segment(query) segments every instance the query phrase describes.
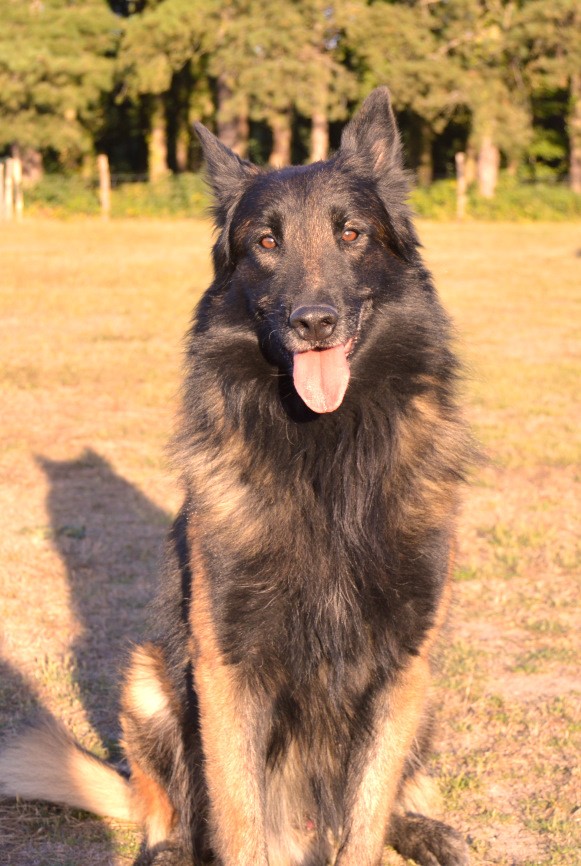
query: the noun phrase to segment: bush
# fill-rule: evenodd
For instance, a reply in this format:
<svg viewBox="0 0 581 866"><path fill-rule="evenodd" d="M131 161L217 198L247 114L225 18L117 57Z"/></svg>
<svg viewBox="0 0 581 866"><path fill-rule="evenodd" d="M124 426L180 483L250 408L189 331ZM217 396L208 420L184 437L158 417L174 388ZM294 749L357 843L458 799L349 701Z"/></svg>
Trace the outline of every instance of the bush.
<svg viewBox="0 0 581 866"><path fill-rule="evenodd" d="M486 199L480 196L474 184L468 191L466 207L466 218L496 221L541 221L574 220L581 219L581 196L572 192L568 187L557 183L536 184L519 182L507 176L502 175L494 199ZM413 190L410 201L413 209L418 216L438 220L451 220L456 218L456 185L454 180L443 180L434 182L430 188L417 188Z"/></svg>
<svg viewBox="0 0 581 866"><path fill-rule="evenodd" d="M63 217L79 215L94 215L100 213L100 206L97 191L92 184L79 177L47 174L40 182L33 187L24 191L24 202L25 214L42 215Z"/></svg>
<svg viewBox="0 0 581 866"><path fill-rule="evenodd" d="M466 212L466 219L518 221L581 220L581 197L563 185L552 183L541 184L523 183L507 176L502 176L495 196L492 200L482 199L474 186L468 192ZM206 214L210 203L209 194L201 174L184 174L168 177L153 184L145 182L123 183L112 190L112 217L198 217ZM30 214L52 215L61 217L98 214L100 210L96 183L78 177L47 175L37 186L25 192L25 212ZM456 219L456 186L453 180L435 181L429 188L416 188L412 192L410 201L413 209L418 216L440 221Z"/></svg>
<svg viewBox="0 0 581 866"><path fill-rule="evenodd" d="M171 176L153 183L125 183L112 191L112 217L135 217L139 216L156 217L197 217L205 214L210 204L210 200L206 185L200 174L183 174Z"/></svg>
<svg viewBox="0 0 581 866"><path fill-rule="evenodd" d="M123 183L113 188L111 198L111 213L113 217L185 217L200 216L205 213L210 203L205 183L199 174L182 174L168 177L153 184L145 182ZM47 175L34 187L25 191L25 214L65 217L82 215L89 216L101 213L97 183L77 176Z"/></svg>

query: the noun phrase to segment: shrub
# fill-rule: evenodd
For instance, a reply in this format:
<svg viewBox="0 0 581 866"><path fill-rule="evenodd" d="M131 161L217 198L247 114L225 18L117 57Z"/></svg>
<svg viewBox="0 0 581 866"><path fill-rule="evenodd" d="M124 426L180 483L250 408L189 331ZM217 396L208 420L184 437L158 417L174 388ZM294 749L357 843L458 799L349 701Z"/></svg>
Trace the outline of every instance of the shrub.
<svg viewBox="0 0 581 866"><path fill-rule="evenodd" d="M518 221L581 220L581 197L563 185L554 183L537 184L520 182L507 176L502 176L495 197L489 200L480 197L474 185L467 194L466 219ZM112 217L199 217L206 213L211 200L202 175L184 173L152 183L143 182L123 183L112 190ZM60 216L96 215L100 209L96 183L74 176L47 175L38 185L25 192L25 213ZM414 188L410 198L412 208L418 216L440 221L454 220L456 216L456 186L454 180L439 180L427 188Z"/></svg>
<svg viewBox="0 0 581 866"><path fill-rule="evenodd" d="M466 207L466 219L473 219L515 221L539 221L574 220L581 219L581 197L562 184L551 183L541 184L519 182L507 176L502 175L494 199L486 199L480 196L474 184L468 191ZM430 188L417 188L413 190L410 201L413 209L418 216L438 220L450 220L456 218L456 185L454 180L443 180L434 182Z"/></svg>

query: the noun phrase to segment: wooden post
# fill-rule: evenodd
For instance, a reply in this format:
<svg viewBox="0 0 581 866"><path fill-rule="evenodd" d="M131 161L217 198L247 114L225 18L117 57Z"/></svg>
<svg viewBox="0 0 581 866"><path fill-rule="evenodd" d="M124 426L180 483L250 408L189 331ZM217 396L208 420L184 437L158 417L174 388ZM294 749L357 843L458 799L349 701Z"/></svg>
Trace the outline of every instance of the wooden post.
<svg viewBox="0 0 581 866"><path fill-rule="evenodd" d="M459 152L455 154L456 176L457 210L457 220L464 220L466 206L466 157L464 152Z"/></svg>
<svg viewBox="0 0 581 866"><path fill-rule="evenodd" d="M483 136L481 143L478 156L477 171L479 191L484 198L493 199L498 179L500 159L500 154L498 149L494 143L491 134Z"/></svg>
<svg viewBox="0 0 581 866"><path fill-rule="evenodd" d="M22 179L23 175L22 168L22 162L20 158L13 158L12 163L13 189L15 216L17 221L21 221L23 217L23 205L24 207L23 196Z"/></svg>
<svg viewBox="0 0 581 866"><path fill-rule="evenodd" d="M8 158L5 163L4 197L4 215L7 220L11 220L13 216L13 159Z"/></svg>
<svg viewBox="0 0 581 866"><path fill-rule="evenodd" d="M5 183L5 165L3 161L0 161L0 220L4 219L5 213L4 191Z"/></svg>
<svg viewBox="0 0 581 866"><path fill-rule="evenodd" d="M108 219L110 215L111 205L111 185L110 172L108 158L106 154L99 154L97 158L99 177L99 195L101 207L101 214L104 219Z"/></svg>

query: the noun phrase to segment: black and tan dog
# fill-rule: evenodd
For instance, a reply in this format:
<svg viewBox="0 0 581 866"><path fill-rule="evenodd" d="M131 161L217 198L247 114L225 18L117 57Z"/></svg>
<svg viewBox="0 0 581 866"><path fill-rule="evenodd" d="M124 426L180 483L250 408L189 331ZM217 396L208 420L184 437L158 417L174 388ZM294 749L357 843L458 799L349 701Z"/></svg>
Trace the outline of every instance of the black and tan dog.
<svg viewBox="0 0 581 866"><path fill-rule="evenodd" d="M405 202L407 190L398 134L386 89L373 92L344 132L340 149L328 162L267 172L239 159L204 128L198 127L216 203L215 279L197 309L190 336L180 433L176 447L186 500L171 532L159 595L154 610L152 639L135 650L124 682L122 725L130 779L84 752L57 725L33 730L7 748L0 761L4 794L61 801L99 813L141 821L146 835L141 862L184 866L212 861L227 866L378 866L385 843L425 866L461 866L468 862L466 845L454 830L420 813L430 735L429 685L437 637L446 618L458 490L470 447L455 401L458 367L449 345L449 324L418 251L418 243Z"/></svg>

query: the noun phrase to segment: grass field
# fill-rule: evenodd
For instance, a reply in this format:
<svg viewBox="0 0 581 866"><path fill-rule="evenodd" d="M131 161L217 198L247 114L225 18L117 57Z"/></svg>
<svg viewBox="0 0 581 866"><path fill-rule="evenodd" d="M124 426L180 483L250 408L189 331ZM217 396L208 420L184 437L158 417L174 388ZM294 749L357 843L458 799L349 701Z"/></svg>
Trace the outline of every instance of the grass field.
<svg viewBox="0 0 581 866"><path fill-rule="evenodd" d="M128 644L142 633L162 539L180 499L163 450L171 432L179 386L182 340L193 305L208 282L210 230L206 222L86 221L2 225L0 240L0 379L2 392L0 610L1 623L0 733L7 735L42 706L64 719L84 744L104 754L116 750L119 673ZM466 397L470 419L488 457L467 491L461 530L453 629L446 649L439 691L441 725L434 767L441 780L444 814L471 839L474 864L572 866L580 862L581 833L579 597L581 294L581 227L575 224L421 224L420 231L441 293L457 324L459 349L467 367ZM132 828L37 803L0 805L0 862L9 866L93 866L130 864L139 844ZM386 852L386 863L402 864L393 853Z"/></svg>

